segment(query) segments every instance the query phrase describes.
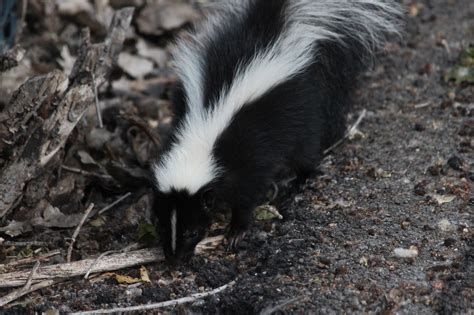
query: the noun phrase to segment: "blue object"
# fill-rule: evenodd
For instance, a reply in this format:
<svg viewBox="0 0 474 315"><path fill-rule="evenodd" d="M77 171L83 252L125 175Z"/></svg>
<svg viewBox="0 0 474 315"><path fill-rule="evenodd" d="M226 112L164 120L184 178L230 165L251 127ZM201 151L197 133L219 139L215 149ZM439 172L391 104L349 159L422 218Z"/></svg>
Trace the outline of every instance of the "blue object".
<svg viewBox="0 0 474 315"><path fill-rule="evenodd" d="M14 44L16 30L17 24L17 0L0 0L0 54L4 53L7 49L12 47Z"/></svg>

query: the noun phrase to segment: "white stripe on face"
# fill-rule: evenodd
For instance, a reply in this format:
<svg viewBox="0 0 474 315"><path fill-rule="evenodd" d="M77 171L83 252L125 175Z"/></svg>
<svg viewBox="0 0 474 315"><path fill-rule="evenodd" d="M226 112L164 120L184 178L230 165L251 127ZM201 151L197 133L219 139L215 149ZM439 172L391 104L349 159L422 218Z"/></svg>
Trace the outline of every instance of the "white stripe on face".
<svg viewBox="0 0 474 315"><path fill-rule="evenodd" d="M177 214L176 209L173 209L171 215L170 224L171 222L171 244L172 252L174 255L176 251L177 233Z"/></svg>

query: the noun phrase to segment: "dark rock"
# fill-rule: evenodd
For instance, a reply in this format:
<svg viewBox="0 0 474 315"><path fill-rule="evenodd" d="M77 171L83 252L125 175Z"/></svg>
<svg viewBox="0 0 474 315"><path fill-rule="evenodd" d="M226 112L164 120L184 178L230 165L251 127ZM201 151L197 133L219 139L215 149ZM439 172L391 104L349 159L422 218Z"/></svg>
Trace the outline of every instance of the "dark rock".
<svg viewBox="0 0 474 315"><path fill-rule="evenodd" d="M441 172L442 166L441 166L437 164L435 165L433 165L429 166L427 170L430 175L435 176L439 176Z"/></svg>
<svg viewBox="0 0 474 315"><path fill-rule="evenodd" d="M445 238L444 245L445 246L449 247L455 244L456 242L457 241L453 238L447 238L446 240Z"/></svg>
<svg viewBox="0 0 474 315"><path fill-rule="evenodd" d="M426 194L426 187L428 183L426 180L424 180L415 185L414 190L414 192L416 195L423 196Z"/></svg>
<svg viewBox="0 0 474 315"><path fill-rule="evenodd" d="M421 123L415 123L414 128L415 130L420 132L425 130L426 129L424 125Z"/></svg>
<svg viewBox="0 0 474 315"><path fill-rule="evenodd" d="M462 170L463 166L463 162L462 159L455 155L451 156L453 157L450 157L447 163L451 168L458 171Z"/></svg>

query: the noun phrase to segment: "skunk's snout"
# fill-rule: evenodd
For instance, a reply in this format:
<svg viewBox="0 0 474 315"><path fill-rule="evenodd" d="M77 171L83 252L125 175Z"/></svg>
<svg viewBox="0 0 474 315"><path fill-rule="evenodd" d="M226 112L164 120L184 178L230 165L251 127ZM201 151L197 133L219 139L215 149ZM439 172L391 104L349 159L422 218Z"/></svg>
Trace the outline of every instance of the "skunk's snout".
<svg viewBox="0 0 474 315"><path fill-rule="evenodd" d="M167 263L172 266L178 265L189 261L193 255L195 245L191 250L180 250L175 253L174 254L169 251L165 251L165 258Z"/></svg>

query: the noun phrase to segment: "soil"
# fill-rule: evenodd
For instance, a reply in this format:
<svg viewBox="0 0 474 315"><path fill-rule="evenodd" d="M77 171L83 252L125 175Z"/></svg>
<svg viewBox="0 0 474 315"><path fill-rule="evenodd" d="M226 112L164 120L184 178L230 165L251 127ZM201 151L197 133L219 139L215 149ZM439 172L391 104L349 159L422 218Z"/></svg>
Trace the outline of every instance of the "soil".
<svg viewBox="0 0 474 315"><path fill-rule="evenodd" d="M293 192L281 187L276 206L283 215L283 220L257 221L237 252L227 252L221 247L208 254L194 257L189 263L172 268L163 263L146 266L152 282L139 285L122 285L110 279L93 282L78 278L36 292L2 312L29 313L54 309L63 312L130 306L168 300L215 288L235 280L236 284L221 293L191 304L165 309L172 312L213 313L237 313L241 314L265 312L334 314L338 313L433 314L474 314L474 247L473 228L474 196L472 187L474 158L473 127L474 86L444 81L444 75L458 62L459 54L470 44L474 44L474 0L424 0L415 2L405 1L408 12L402 37L394 39L384 52L379 55L373 69L359 79L361 83L349 121L354 122L363 109L368 110L355 137L336 149L321 164L322 175L309 179L302 189ZM131 204L129 200L107 215L107 223L101 227L85 226L78 239L80 250L75 259L122 247L137 240L137 226L134 220L124 219ZM65 238L73 232L54 229L18 237L16 241L46 241L51 249L65 248ZM135 277L139 277L139 268L131 268L117 272ZM398 257L406 252L412 257Z"/></svg>

